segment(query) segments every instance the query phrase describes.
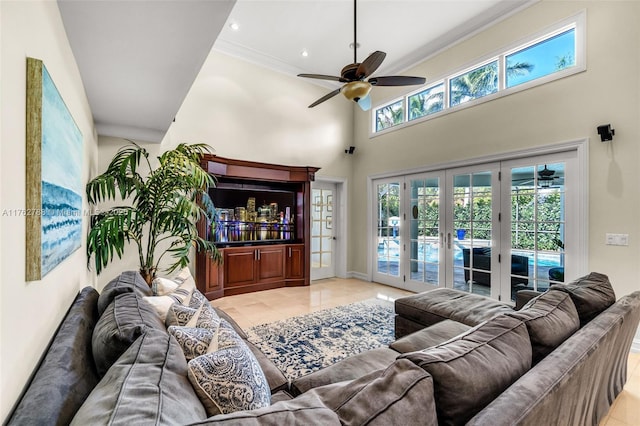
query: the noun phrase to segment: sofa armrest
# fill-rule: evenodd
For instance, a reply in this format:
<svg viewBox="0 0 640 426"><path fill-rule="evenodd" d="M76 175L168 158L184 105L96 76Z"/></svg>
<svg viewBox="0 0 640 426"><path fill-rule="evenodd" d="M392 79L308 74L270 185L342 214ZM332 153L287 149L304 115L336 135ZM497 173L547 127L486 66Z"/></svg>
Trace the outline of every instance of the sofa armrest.
<svg viewBox="0 0 640 426"><path fill-rule="evenodd" d="M90 287L85 287L76 297L60 326L26 390L8 421L7 425L61 425L68 424L99 380L93 359L91 343L92 332L98 318L98 292Z"/></svg>
<svg viewBox="0 0 640 426"><path fill-rule="evenodd" d="M521 290L516 292L516 299L515 310L520 310L527 303L532 299L543 293L532 290Z"/></svg>

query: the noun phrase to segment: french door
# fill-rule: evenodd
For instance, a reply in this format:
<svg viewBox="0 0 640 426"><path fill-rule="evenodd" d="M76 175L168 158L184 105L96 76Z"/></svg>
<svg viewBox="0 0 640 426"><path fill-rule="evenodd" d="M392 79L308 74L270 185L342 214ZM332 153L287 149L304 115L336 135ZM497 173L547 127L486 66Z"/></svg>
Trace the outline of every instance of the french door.
<svg viewBox="0 0 640 426"><path fill-rule="evenodd" d="M564 281L565 274L575 276L581 269L580 236L585 225L580 219L578 197L581 192L575 151L553 154L374 180L373 185L375 216L375 231L372 280L413 291L423 291L436 287L447 287L504 300L514 300L516 291L523 289L544 290L554 283Z"/></svg>
<svg viewBox="0 0 640 426"><path fill-rule="evenodd" d="M335 227L338 210L335 205L336 199L336 184L324 182L314 182L311 195L311 267L311 279L315 280L329 278L336 276L335 255L336 248Z"/></svg>

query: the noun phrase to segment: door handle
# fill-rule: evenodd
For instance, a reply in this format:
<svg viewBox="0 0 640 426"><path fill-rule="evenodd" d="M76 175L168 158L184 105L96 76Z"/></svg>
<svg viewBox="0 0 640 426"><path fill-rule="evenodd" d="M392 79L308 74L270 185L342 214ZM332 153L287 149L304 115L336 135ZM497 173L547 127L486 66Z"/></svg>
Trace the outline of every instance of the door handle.
<svg viewBox="0 0 640 426"><path fill-rule="evenodd" d="M451 233L448 233L447 236L447 248L450 249L451 249Z"/></svg>
<svg viewBox="0 0 640 426"><path fill-rule="evenodd" d="M444 233L441 232L440 235L440 248L444 248Z"/></svg>
<svg viewBox="0 0 640 426"><path fill-rule="evenodd" d="M291 258L292 256L292 248L290 247L288 247L288 257Z"/></svg>

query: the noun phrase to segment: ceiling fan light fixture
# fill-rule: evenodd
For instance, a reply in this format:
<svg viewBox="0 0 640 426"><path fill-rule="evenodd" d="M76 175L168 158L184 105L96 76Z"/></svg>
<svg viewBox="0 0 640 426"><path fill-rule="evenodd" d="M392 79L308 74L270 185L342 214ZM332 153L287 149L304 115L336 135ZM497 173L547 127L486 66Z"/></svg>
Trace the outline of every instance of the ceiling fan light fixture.
<svg viewBox="0 0 640 426"><path fill-rule="evenodd" d="M364 98L368 95L371 90L372 86L370 83L363 81L353 81L348 83L347 83L342 87L341 92L347 99L357 102L359 100Z"/></svg>

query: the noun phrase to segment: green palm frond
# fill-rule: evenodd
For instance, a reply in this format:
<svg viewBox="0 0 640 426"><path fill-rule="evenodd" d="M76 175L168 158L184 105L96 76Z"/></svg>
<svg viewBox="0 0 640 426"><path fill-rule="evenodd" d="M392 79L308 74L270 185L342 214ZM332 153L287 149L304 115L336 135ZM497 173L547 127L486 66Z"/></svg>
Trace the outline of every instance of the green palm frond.
<svg viewBox="0 0 640 426"><path fill-rule="evenodd" d="M209 252L212 258L219 260L220 256L214 244L201 238L198 234L196 223L202 218L208 222L212 221L215 210L207 190L215 185L215 179L199 165L202 155L212 150L207 144L181 144L157 157L160 165L154 169L149 161L149 154L145 149L132 142L118 150L104 173L91 180L86 187L89 204L94 205L107 200L119 199L129 202L131 206L114 208L93 216L88 238L87 254L94 257L97 273L101 272L115 255L122 256L127 243L133 242L137 245L141 270L155 270L164 255L169 254L177 260L169 267L169 271L188 264L190 247ZM159 250L158 243L171 240L168 249ZM139 172L141 163L147 165L144 173Z"/></svg>

